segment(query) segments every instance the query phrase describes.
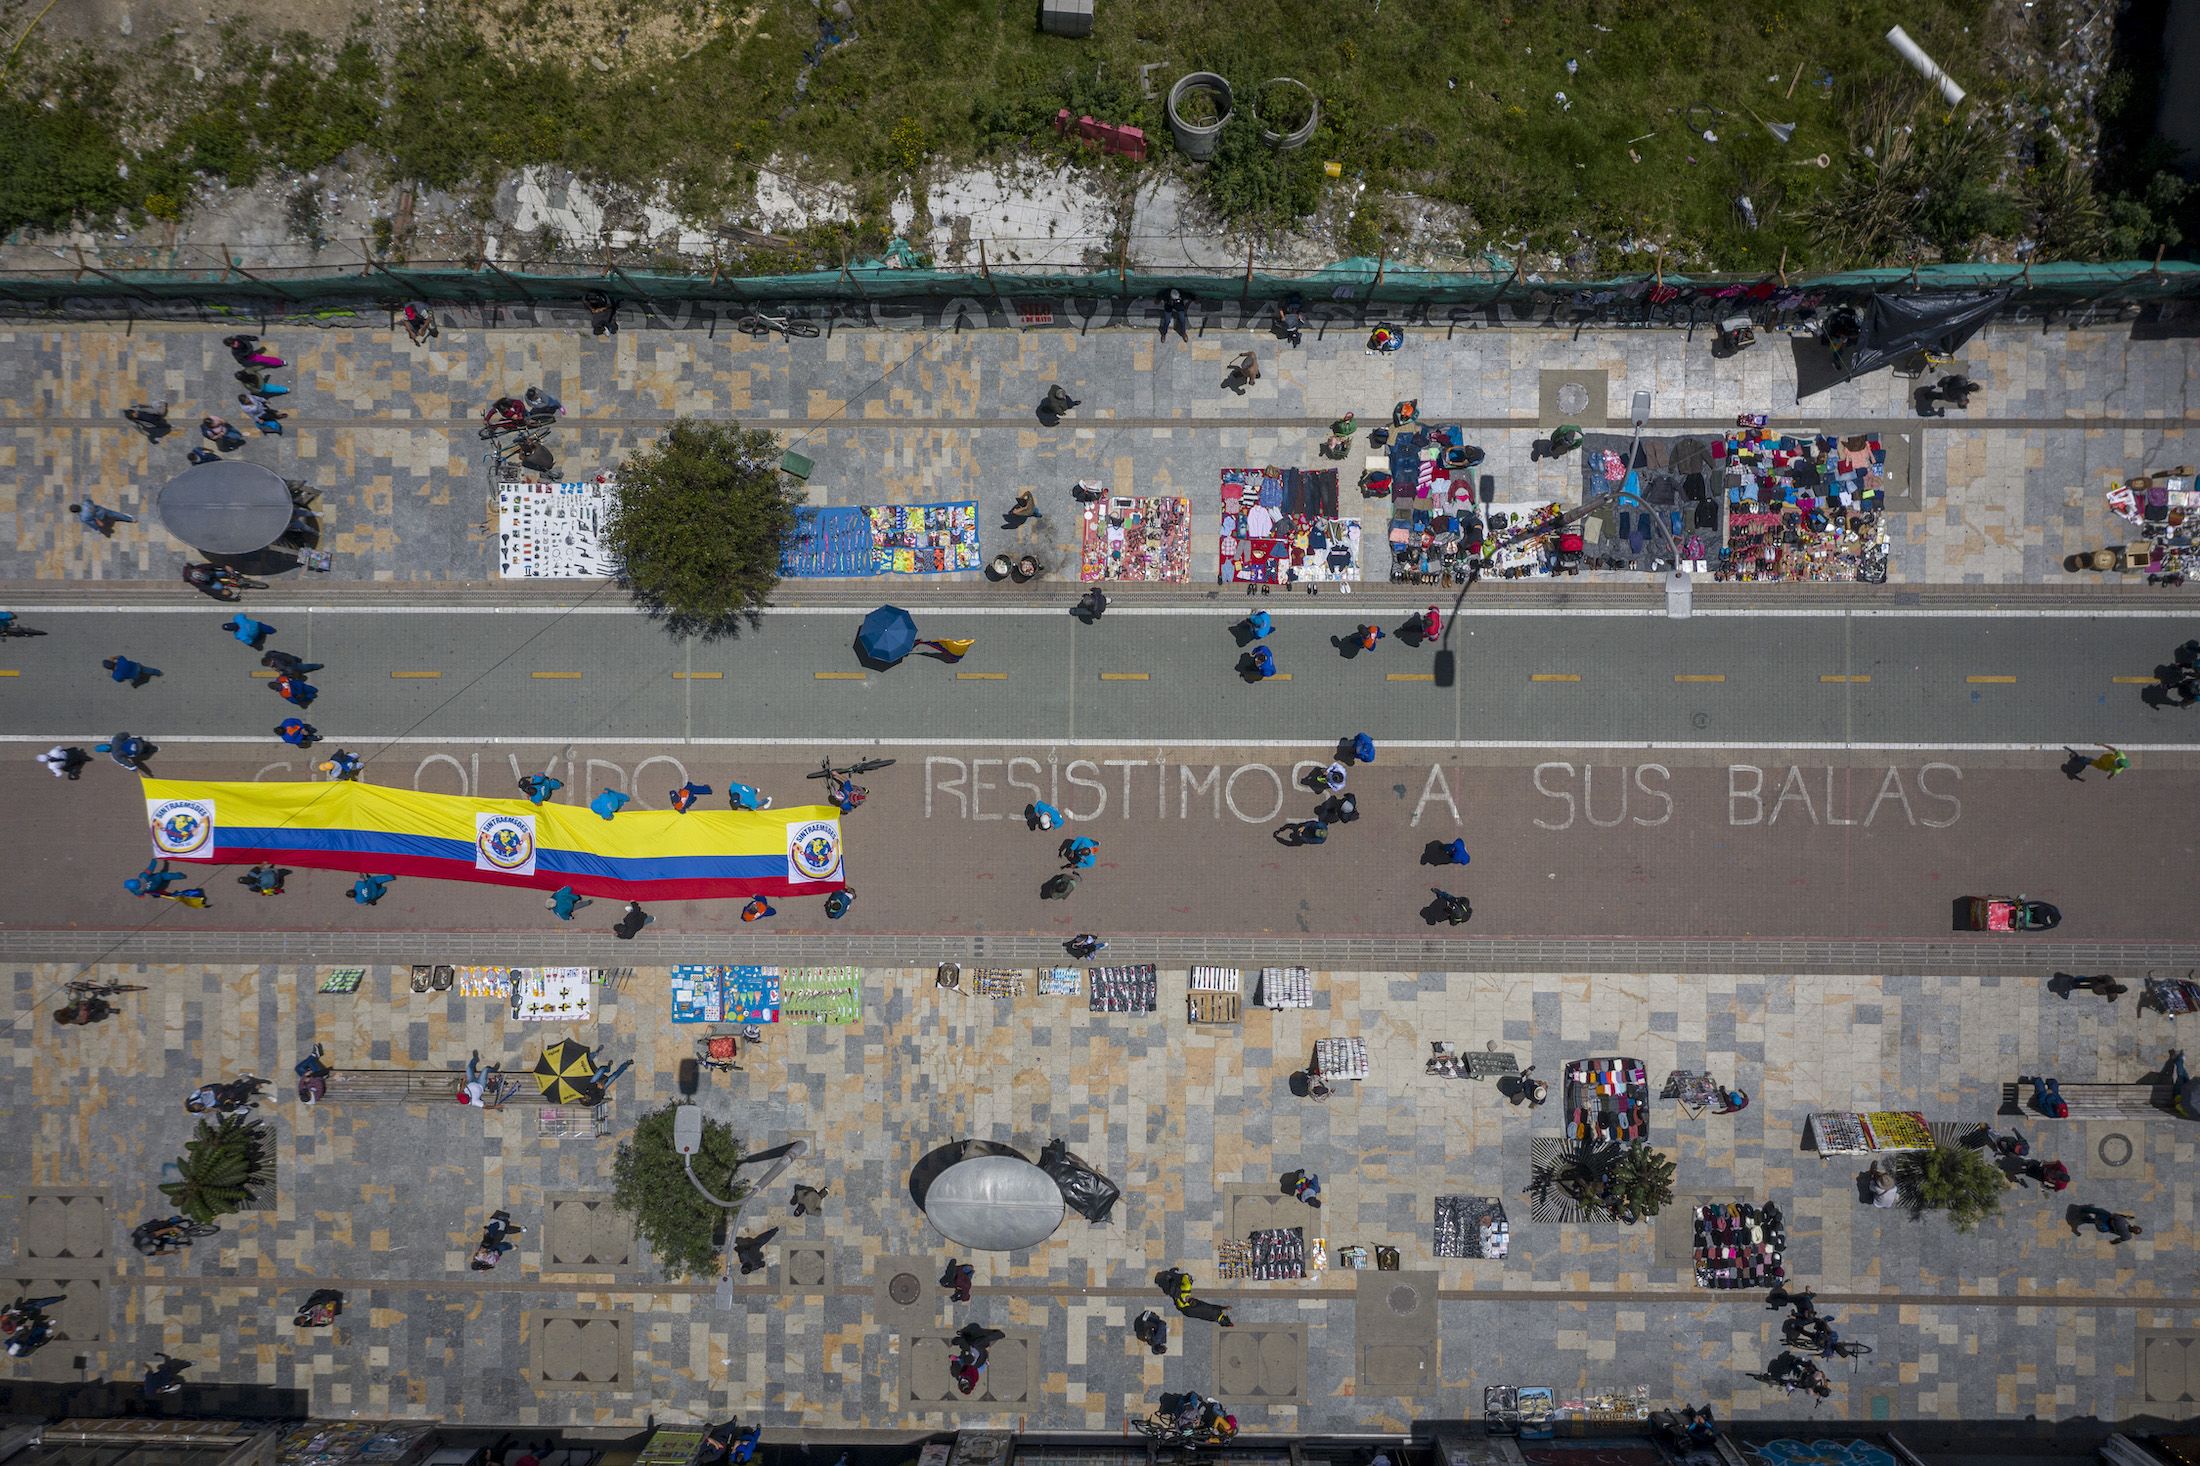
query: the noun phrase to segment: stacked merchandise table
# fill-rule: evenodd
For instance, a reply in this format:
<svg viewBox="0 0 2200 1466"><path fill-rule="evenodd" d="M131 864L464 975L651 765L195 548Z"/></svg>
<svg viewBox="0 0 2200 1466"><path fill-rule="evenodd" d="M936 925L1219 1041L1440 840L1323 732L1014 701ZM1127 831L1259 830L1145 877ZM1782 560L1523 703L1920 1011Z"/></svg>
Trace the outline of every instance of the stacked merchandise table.
<svg viewBox="0 0 2200 1466"><path fill-rule="evenodd" d="M1785 1232L1784 1217L1775 1203L1767 1202L1762 1207L1746 1202L1705 1204L1694 1209L1693 1263L1696 1287L1711 1289L1769 1288L1784 1283L1786 1276L1784 1265Z"/></svg>
<svg viewBox="0 0 2200 1466"><path fill-rule="evenodd" d="M1303 967L1269 967L1261 970L1258 990L1260 1004L1271 1009L1301 1008L1310 1009L1315 1005L1310 971Z"/></svg>
<svg viewBox="0 0 2200 1466"><path fill-rule="evenodd" d="M1574 1140L1595 1143L1626 1142L1648 1139L1649 1093L1646 1069L1637 1058L1591 1058L1565 1066L1565 1133Z"/></svg>
<svg viewBox="0 0 2200 1466"><path fill-rule="evenodd" d="M1325 1079L1365 1080L1370 1070L1364 1039L1353 1037L1318 1039L1313 1046L1313 1068Z"/></svg>

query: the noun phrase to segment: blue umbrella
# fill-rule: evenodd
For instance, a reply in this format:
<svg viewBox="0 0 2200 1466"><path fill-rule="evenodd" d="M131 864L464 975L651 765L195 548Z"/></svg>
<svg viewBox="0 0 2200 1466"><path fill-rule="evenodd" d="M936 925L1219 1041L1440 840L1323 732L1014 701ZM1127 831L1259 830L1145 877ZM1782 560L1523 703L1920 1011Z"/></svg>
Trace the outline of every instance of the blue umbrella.
<svg viewBox="0 0 2200 1466"><path fill-rule="evenodd" d="M886 604L869 613L862 623L857 640L858 649L866 659L889 665L903 659L914 649L917 634L914 621L908 611Z"/></svg>

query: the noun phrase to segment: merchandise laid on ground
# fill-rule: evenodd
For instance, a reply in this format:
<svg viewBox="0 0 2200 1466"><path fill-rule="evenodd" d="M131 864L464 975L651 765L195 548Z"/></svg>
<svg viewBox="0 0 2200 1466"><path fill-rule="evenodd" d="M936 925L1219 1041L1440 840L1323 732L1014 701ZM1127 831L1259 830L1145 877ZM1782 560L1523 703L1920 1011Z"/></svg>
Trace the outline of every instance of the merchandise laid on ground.
<svg viewBox="0 0 2200 1466"><path fill-rule="evenodd" d="M1181 583L1189 579L1191 544L1190 501L1181 497L1116 497L1087 503L1081 511L1082 528L1080 578L1085 582L1102 580Z"/></svg>
<svg viewBox="0 0 2200 1466"><path fill-rule="evenodd" d="M1219 583L1272 584L1327 583L1361 579L1361 522L1339 516L1338 473L1334 470L1267 469L1224 469L1222 475Z"/></svg>
<svg viewBox="0 0 2200 1466"><path fill-rule="evenodd" d="M779 970L765 967L713 964L692 964L673 967L670 994L670 1016L673 1023L726 1022L761 1024L779 1022L784 1000L783 979Z"/></svg>
<svg viewBox="0 0 2200 1466"><path fill-rule="evenodd" d="M1090 982L1089 1011L1097 1013L1152 1013L1158 1009L1158 971L1153 964L1099 967L1088 969Z"/></svg>
<svg viewBox="0 0 2200 1466"><path fill-rule="evenodd" d="M872 573L876 575L903 575L938 574L977 569L981 562L975 500L924 505L892 504L866 508L872 539Z"/></svg>
<svg viewBox="0 0 2200 1466"><path fill-rule="evenodd" d="M1596 1143L1625 1142L1649 1138L1649 1092L1647 1071L1639 1060L1628 1058L1594 1058L1568 1064L1564 1070L1566 1133L1571 1139Z"/></svg>
<svg viewBox="0 0 2200 1466"><path fill-rule="evenodd" d="M802 505L795 508L795 525L783 548L780 572L786 578L860 578L874 573L874 539L869 511L861 507L831 507Z"/></svg>
<svg viewBox="0 0 2200 1466"><path fill-rule="evenodd" d="M1875 433L1839 438L1743 425L1723 436L1643 438L1630 465L1627 437L1592 433L1582 449L1583 501L1595 530L1587 536L1604 563L1635 569L1671 568L1675 555L1691 566L1700 564L1719 582L1885 582L1889 543L1883 521L1886 450Z"/></svg>
<svg viewBox="0 0 2200 1466"><path fill-rule="evenodd" d="M1217 1246L1217 1274L1223 1278L1266 1281L1302 1279L1321 1269L1311 1260L1308 1242L1303 1228L1254 1229L1243 1241L1227 1240ZM1318 1253L1322 1246L1317 1238L1313 1251Z"/></svg>
<svg viewBox="0 0 2200 1466"><path fill-rule="evenodd" d="M1823 1158L1839 1155L1924 1151L1932 1149L1933 1139L1926 1117L1916 1112L1879 1111L1866 1113L1846 1112L1813 1112L1806 1120L1808 1144Z"/></svg>
<svg viewBox="0 0 2200 1466"><path fill-rule="evenodd" d="M2190 469L2181 467L2166 474L2144 475L2122 483L2112 483L2105 495L2110 512L2140 530L2144 544L2095 550L2087 569L2140 572L2152 577L2189 575L2200 563L2194 540L2195 525L2200 525L2200 489Z"/></svg>
<svg viewBox="0 0 2200 1466"><path fill-rule="evenodd" d="M1500 1197L1445 1195L1436 1197L1433 1234L1433 1256L1440 1258L1473 1259L1502 1259L1508 1255L1511 1228Z"/></svg>
<svg viewBox="0 0 2200 1466"><path fill-rule="evenodd" d="M1695 1286L1710 1289L1742 1289L1769 1288L1786 1282L1784 1259L1787 1238L1783 1214L1775 1203L1709 1203L1693 1209L1693 1257Z"/></svg>
<svg viewBox="0 0 2200 1466"><path fill-rule="evenodd" d="M536 483L501 483L497 490L498 574L505 579L591 579L612 576L617 570L600 546L600 535L617 487L608 477L584 482Z"/></svg>

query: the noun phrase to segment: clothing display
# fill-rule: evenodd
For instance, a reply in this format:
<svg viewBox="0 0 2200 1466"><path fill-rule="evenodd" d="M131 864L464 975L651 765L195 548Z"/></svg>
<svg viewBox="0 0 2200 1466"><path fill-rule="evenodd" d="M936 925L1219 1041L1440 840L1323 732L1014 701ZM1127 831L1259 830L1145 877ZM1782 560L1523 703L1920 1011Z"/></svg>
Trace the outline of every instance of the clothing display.
<svg viewBox="0 0 2200 1466"><path fill-rule="evenodd" d="M1564 1070L1565 1096L1565 1134L1572 1139L1602 1143L1647 1140L1649 1132L1649 1093L1646 1070L1639 1060L1628 1058L1596 1058L1569 1063Z"/></svg>
<svg viewBox="0 0 2200 1466"><path fill-rule="evenodd" d="M607 578L617 571L600 545L600 531L617 488L615 482L607 478L583 482L537 483L500 483L497 490L498 572L502 578Z"/></svg>
<svg viewBox="0 0 2200 1466"><path fill-rule="evenodd" d="M1761 1207L1746 1202L1708 1204L1695 1208L1693 1255L1695 1286L1711 1289L1769 1288L1785 1282L1784 1251L1786 1240L1784 1218L1776 1203L1768 1202Z"/></svg>
<svg viewBox="0 0 2200 1466"><path fill-rule="evenodd" d="M1130 966L1095 967L1089 970L1091 984L1089 1012L1155 1012L1158 1008L1157 968L1150 963Z"/></svg>
<svg viewBox="0 0 2200 1466"><path fill-rule="evenodd" d="M1361 530L1359 520L1338 517L1338 474L1333 470L1227 469L1222 470L1218 583L1294 584L1351 581L1361 578Z"/></svg>
<svg viewBox="0 0 2200 1466"><path fill-rule="evenodd" d="M1506 1257L1509 1249L1509 1221L1500 1198L1450 1195L1435 1198L1434 1253L1436 1257L1498 1259Z"/></svg>
<svg viewBox="0 0 2200 1466"><path fill-rule="evenodd" d="M899 504L872 506L867 509L872 539L872 574L934 574L978 569L980 562L976 501L961 501L937 504Z"/></svg>
<svg viewBox="0 0 2200 1466"><path fill-rule="evenodd" d="M1083 506L1080 579L1087 582L1105 580L1183 583L1189 578L1191 523L1189 500L1181 497L1112 497Z"/></svg>
<svg viewBox="0 0 2200 1466"><path fill-rule="evenodd" d="M2147 978L2145 982L2145 1002L2162 1014L2173 1017L2200 1010L2200 985L2186 979L2168 978Z"/></svg>
<svg viewBox="0 0 2200 1466"><path fill-rule="evenodd" d="M1269 967L1261 970L1258 992L1261 1005L1273 1009L1314 1007L1313 983L1309 970L1302 967Z"/></svg>

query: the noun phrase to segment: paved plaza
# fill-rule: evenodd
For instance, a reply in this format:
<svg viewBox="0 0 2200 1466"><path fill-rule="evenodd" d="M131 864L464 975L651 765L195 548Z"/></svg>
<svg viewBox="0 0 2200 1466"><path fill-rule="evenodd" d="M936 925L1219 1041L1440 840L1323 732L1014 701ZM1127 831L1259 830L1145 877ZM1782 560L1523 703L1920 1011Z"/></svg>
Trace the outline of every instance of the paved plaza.
<svg viewBox="0 0 2200 1466"><path fill-rule="evenodd" d="M1404 1429L1415 1419L1477 1413L1483 1385L1550 1385L1563 1399L1643 1389L1655 1405L1710 1399L1729 1417L1788 1413L1779 1397L1742 1377L1776 1353L1777 1319L1758 1292L1706 1293L1690 1283L1685 1209L1633 1228L1535 1223L1525 1194L1532 1141L1558 1134L1557 1108L1512 1109L1489 1084L1422 1073L1431 1041L1505 1049L1553 1076L1568 1059L1625 1053L1651 1071L1704 1070L1753 1091L1748 1111L1694 1119L1655 1103L1650 1138L1677 1156L1679 1199L1778 1199L1790 1218L1789 1268L1873 1355L1839 1370L1824 1416L1860 1420L2095 1416L2110 1421L2183 1413L2193 1312L2194 1134L2176 1119L2018 1122L2077 1178L2062 1198L2013 1190L2000 1217L1970 1237L1859 1201L1856 1163L1801 1148L1806 1111L1911 1107L1950 1124L1991 1118L2004 1080L2050 1065L2065 1081L2138 1079L2176 1038L2169 1020L2086 997L2062 1003L2032 979L1507 976L1401 972L1315 973L1312 1010L1246 1008L1241 1026L1187 1025L1182 971L1164 973L1158 1013L1092 1014L1081 996L989 998L938 989L929 970L866 970L861 1021L842 1027L778 1024L744 1054L744 1072L705 1075L699 1102L758 1149L807 1138L813 1151L743 1215L743 1232L778 1223L768 1275L666 1287L604 1202L618 1132L671 1097L696 1029L670 1023L664 969L617 973L573 1035L638 1061L616 1088L610 1138L538 1138L538 1109L265 1104L278 1152L276 1195L182 1257L147 1261L123 1245L129 1225L161 1207L153 1182L190 1130L181 1095L236 1070L280 1076L312 1040L339 1066L450 1071L473 1048L520 1066L563 1027L513 1021L499 1000L409 991L403 969L371 968L355 994L319 994L315 968L102 967L95 975L145 985L100 1029L60 1030L39 1014L74 968L14 968L7 1067L19 1119L3 1140L18 1288L65 1294L65 1339L8 1372L53 1381L130 1376L157 1348L193 1362L195 1380L298 1391L313 1412L580 1426L759 1415L775 1432L989 1425L1114 1431L1167 1387L1225 1394L1251 1433ZM952 1252L910 1202L909 1168L936 1144L975 1137L1035 1152L1056 1136L1124 1188L1109 1225L1069 1217L1051 1242L1015 1257L979 1255L975 1301L951 1306L934 1280ZM1217 1243L1271 1217L1341 1246L1397 1247L1402 1272L1329 1270L1308 1282L1217 1281ZM1443 1194L1502 1197L1514 1228L1502 1261L1432 1258L1433 1204ZM1234 1331L1176 1318L1165 1359L1129 1339L1129 1320L1159 1300L1150 1274L1177 1264L1235 1312ZM993 1366L990 1397L954 1397L938 1337L974 1318L1029 1343L1028 1373ZM1364 1037L1372 1073L1324 1104L1287 1092L1315 1037ZM498 1206L530 1229L496 1272L467 1271L469 1239ZM2072 1200L2135 1213L2147 1234L2120 1248L2064 1224ZM350 1295L338 1329L307 1337L289 1328L288 1312L317 1285ZM1320 1213L1277 1195L1277 1175L1303 1165L1324 1178ZM830 1187L823 1216L790 1218L786 1194L795 1182ZM924 1284L912 1302L888 1291L905 1270Z"/></svg>

